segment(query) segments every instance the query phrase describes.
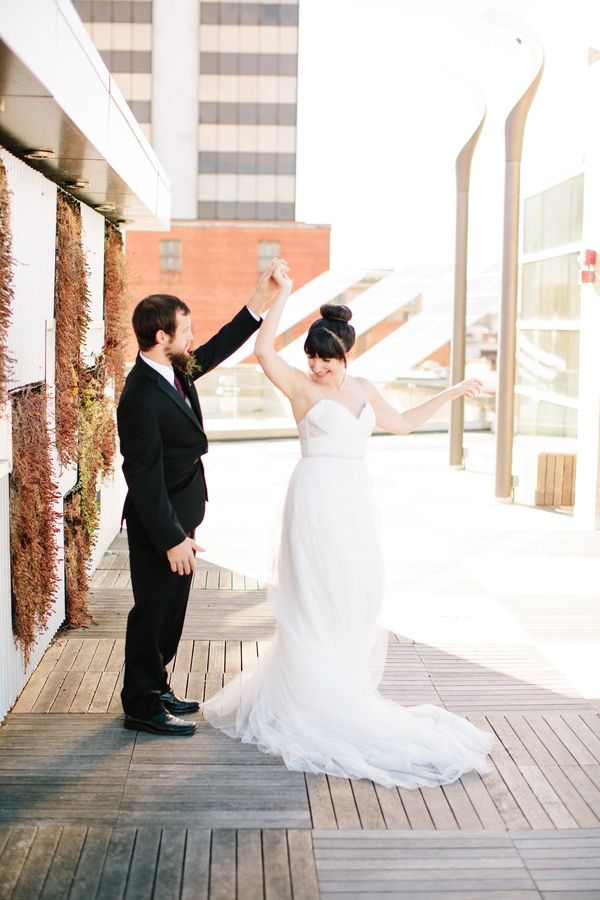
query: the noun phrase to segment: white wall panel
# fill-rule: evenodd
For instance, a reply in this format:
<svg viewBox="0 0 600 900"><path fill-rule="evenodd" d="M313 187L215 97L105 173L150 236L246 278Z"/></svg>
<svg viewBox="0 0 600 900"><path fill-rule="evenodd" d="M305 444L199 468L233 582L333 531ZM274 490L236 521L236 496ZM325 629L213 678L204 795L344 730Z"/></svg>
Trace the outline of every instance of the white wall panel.
<svg viewBox="0 0 600 900"><path fill-rule="evenodd" d="M104 340L103 305L104 273L104 234L105 222L104 217L86 205L81 204L82 230L82 243L88 271L88 284L90 304L90 325L84 350L84 357L88 363L93 363L93 356L101 352Z"/></svg>
<svg viewBox="0 0 600 900"><path fill-rule="evenodd" d="M15 296L12 321L9 333L9 352L16 361L11 387L17 387L44 380L46 373L45 349L46 343L46 321L54 317L55 236L56 222L56 185L1 148L0 155L5 165L10 196L10 203Z"/></svg>

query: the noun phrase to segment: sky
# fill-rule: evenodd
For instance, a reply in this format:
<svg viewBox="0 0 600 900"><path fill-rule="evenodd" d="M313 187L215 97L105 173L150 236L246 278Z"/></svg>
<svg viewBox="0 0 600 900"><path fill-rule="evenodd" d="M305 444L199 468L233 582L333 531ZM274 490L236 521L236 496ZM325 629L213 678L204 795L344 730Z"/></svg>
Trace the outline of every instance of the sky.
<svg viewBox="0 0 600 900"><path fill-rule="evenodd" d="M526 40L519 44L510 29L487 23L482 18L491 5L474 0L301 0L298 103L297 220L332 225L331 267L399 268L410 263L453 263L456 198L455 158L485 112L484 127L474 154L471 179L469 267L473 273L501 258L504 178L504 121L532 77L532 56ZM544 182L581 164L584 144L585 78L590 31L598 32L599 5L583 0L499 0L494 9L518 17L542 43L545 57L544 74L528 118L522 164L522 189L531 192L544 186ZM594 17L594 29L589 29L589 16Z"/></svg>

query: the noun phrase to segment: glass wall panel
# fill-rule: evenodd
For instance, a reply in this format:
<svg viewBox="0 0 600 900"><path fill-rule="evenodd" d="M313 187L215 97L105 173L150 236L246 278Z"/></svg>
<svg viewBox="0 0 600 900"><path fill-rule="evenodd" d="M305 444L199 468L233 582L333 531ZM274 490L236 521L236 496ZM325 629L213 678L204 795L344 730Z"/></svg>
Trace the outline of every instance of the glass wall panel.
<svg viewBox="0 0 600 900"><path fill-rule="evenodd" d="M580 294L578 260L578 254L574 253L523 264L520 319L527 319L578 319L580 315Z"/></svg>
<svg viewBox="0 0 600 900"><path fill-rule="evenodd" d="M517 382L519 386L535 388L539 390L573 398L578 397L579 355L579 331L521 330L518 335L517 352Z"/></svg>
<svg viewBox="0 0 600 900"><path fill-rule="evenodd" d="M523 229L525 253L533 253L580 241L582 236L583 208L583 173L539 193L525 200Z"/></svg>
<svg viewBox="0 0 600 900"><path fill-rule="evenodd" d="M577 411L573 409L519 395L516 395L517 434L530 434L573 438L577 436Z"/></svg>

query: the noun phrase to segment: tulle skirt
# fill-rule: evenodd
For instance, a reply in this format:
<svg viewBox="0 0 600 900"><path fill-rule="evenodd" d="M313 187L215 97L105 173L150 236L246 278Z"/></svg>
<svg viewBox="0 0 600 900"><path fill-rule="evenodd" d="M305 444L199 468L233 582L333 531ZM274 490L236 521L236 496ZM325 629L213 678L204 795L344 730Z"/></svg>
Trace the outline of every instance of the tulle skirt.
<svg viewBox="0 0 600 900"><path fill-rule="evenodd" d="M370 480L363 460L305 456L298 462L291 479L284 508L276 583L267 593L278 621L273 644L254 669L241 672L201 706L207 722L232 737L254 744L263 752L280 756L288 769L360 779L364 777L384 786L418 787L450 783L471 769L485 775L489 767L486 757L493 743L493 735L480 730L461 717L433 705L405 707L383 697L378 690L385 662L387 635L377 624L383 597L383 569Z"/></svg>

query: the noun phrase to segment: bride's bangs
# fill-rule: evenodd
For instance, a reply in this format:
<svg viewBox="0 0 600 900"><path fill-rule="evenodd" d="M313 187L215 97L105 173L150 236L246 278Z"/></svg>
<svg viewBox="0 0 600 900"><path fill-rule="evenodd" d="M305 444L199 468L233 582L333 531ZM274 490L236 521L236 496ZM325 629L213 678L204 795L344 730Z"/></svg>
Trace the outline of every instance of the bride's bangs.
<svg viewBox="0 0 600 900"><path fill-rule="evenodd" d="M345 362L346 356L341 341L334 336L330 331L323 326L311 329L308 333L304 346L304 352L310 357L318 357L322 359L330 359L334 358Z"/></svg>

